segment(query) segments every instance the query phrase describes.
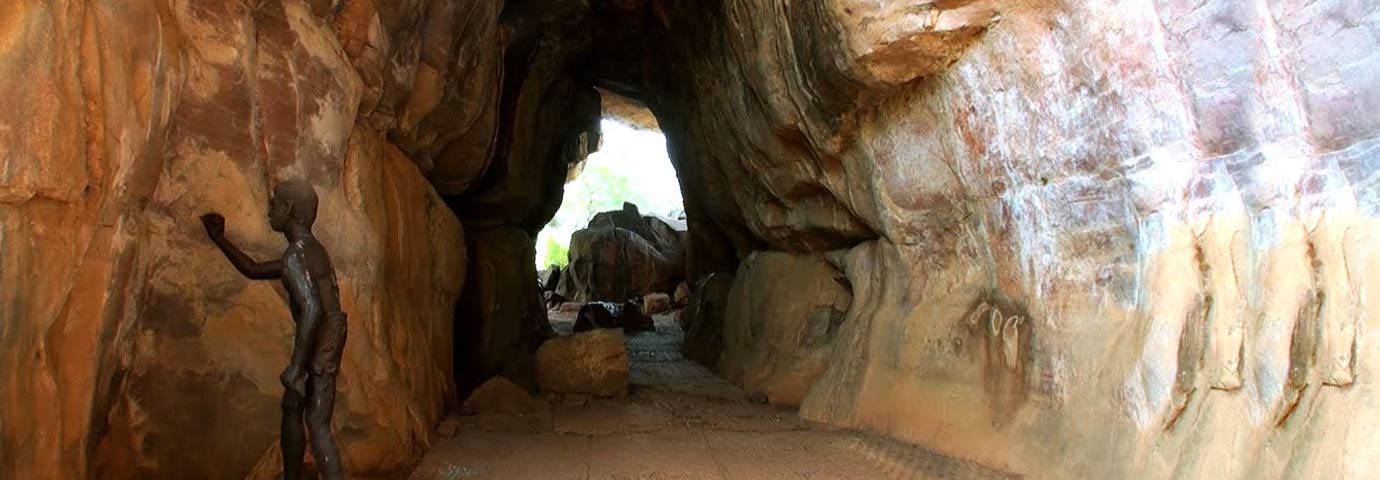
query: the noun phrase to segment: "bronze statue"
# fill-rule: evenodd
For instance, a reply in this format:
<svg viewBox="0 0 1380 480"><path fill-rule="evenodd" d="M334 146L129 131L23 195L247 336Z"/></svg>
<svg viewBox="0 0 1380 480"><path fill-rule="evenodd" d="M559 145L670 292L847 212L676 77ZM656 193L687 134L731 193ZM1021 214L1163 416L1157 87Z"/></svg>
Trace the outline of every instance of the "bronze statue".
<svg viewBox="0 0 1380 480"><path fill-rule="evenodd" d="M285 480L301 479L306 440L303 414L305 409L305 428L309 430L312 449L322 478L332 480L344 478L341 463L331 426L335 392L335 383L346 338L346 316L341 309L336 278L327 252L310 231L316 216L318 200L312 187L304 181L292 180L278 185L273 191L268 218L271 227L287 237L288 245L281 259L264 262L254 261L224 236L224 217L214 212L200 217L208 234L229 260L244 276L255 280L281 279L289 295L289 302L296 328L294 347L289 365L279 377L286 390L282 401L281 444Z"/></svg>

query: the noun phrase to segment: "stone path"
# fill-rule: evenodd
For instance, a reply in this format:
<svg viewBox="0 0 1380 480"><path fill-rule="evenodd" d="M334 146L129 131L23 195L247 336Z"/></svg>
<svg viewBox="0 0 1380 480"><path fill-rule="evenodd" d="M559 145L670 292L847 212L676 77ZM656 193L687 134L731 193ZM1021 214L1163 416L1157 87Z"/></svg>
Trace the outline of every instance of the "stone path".
<svg viewBox="0 0 1380 480"><path fill-rule="evenodd" d="M683 333L668 314L656 318L657 332L629 337L632 389L627 399L550 398L550 410L523 416L459 416L459 434L434 446L411 476L415 480L486 479L654 480L709 479L721 480L814 479L958 479L1003 477L977 466L873 436L812 425L797 418L793 410L747 403L744 392L684 358L677 352ZM557 330L568 334L572 319L553 318Z"/></svg>

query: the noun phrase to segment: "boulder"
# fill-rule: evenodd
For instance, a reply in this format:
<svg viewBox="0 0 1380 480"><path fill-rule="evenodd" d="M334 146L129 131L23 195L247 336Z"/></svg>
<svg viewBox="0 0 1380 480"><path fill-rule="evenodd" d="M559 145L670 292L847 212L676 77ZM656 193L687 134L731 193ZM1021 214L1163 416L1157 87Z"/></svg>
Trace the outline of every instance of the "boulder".
<svg viewBox="0 0 1380 480"><path fill-rule="evenodd" d="M567 299L560 295L560 294L553 291L542 292L544 305L548 311L549 310L555 309L567 302Z"/></svg>
<svg viewBox="0 0 1380 480"><path fill-rule="evenodd" d="M465 411L480 414L522 414L539 412L545 405L541 400L534 398L528 390L501 376L495 376L486 381L473 391L463 405Z"/></svg>
<svg viewBox="0 0 1380 480"><path fill-rule="evenodd" d="M734 282L734 275L726 273L714 273L700 281L690 304L682 313L682 325L686 332L682 352L686 358L713 369L717 367L723 348L723 324L729 295Z"/></svg>
<svg viewBox="0 0 1380 480"><path fill-rule="evenodd" d="M557 289L562 273L562 268L558 265L551 265L549 269L539 272L539 279L542 291L545 292L553 292Z"/></svg>
<svg viewBox="0 0 1380 480"><path fill-rule="evenodd" d="M691 294L691 289L686 282L681 282L676 288L673 295L673 302L676 307L682 308L688 305Z"/></svg>
<svg viewBox="0 0 1380 480"><path fill-rule="evenodd" d="M630 335L645 332L651 332L655 331L655 325L652 317L644 313L641 307L631 302L628 302L623 305L623 314L620 318L620 323L624 333Z"/></svg>
<svg viewBox="0 0 1380 480"><path fill-rule="evenodd" d="M626 302L620 305L607 302L591 302L586 304L580 309L573 327L573 332L581 332L604 328L622 328L625 334L632 334L655 330L654 323L650 317L642 312L642 308L633 302Z"/></svg>
<svg viewBox="0 0 1380 480"><path fill-rule="evenodd" d="M744 261L729 293L723 325L724 352L718 365L720 375L748 391L762 393L775 403L798 406L827 368L837 334L851 303L852 296L844 276L820 254L799 255L781 252L755 252Z"/></svg>
<svg viewBox="0 0 1380 480"><path fill-rule="evenodd" d="M436 427L436 433L443 438L452 438L458 435L463 425L463 421L459 417L452 415L444 418ZM274 477L266 477L270 478Z"/></svg>
<svg viewBox="0 0 1380 480"><path fill-rule="evenodd" d="M642 301L642 310L644 314L653 315L663 313L670 310L672 305L671 297L667 294L663 293L654 293L643 296Z"/></svg>
<svg viewBox="0 0 1380 480"><path fill-rule="evenodd" d="M567 298L577 301L621 301L651 293L672 291L685 277L684 223L658 217L641 215L634 205L626 204L624 209L597 214L590 222L588 227L572 234L570 249L570 262L562 276L558 291Z"/></svg>
<svg viewBox="0 0 1380 480"><path fill-rule="evenodd" d="M626 395L629 381L629 366L624 334L619 329L596 329L591 331L553 338L544 343L536 352L538 380L542 391L556 393L580 393L608 397Z"/></svg>
<svg viewBox="0 0 1380 480"><path fill-rule="evenodd" d="M621 327L620 317L623 309L620 305L604 302L591 302L585 304L579 309L573 329L574 332L583 332L595 329L608 328L617 328Z"/></svg>

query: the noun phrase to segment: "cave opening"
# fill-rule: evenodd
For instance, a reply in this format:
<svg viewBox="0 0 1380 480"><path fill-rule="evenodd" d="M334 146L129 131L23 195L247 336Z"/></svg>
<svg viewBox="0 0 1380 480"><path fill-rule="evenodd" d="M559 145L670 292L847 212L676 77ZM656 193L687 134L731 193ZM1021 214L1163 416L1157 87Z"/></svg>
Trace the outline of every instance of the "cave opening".
<svg viewBox="0 0 1380 480"><path fill-rule="evenodd" d="M624 203L631 203L643 213L681 222L685 220L684 204L675 171L667 154L665 137L655 124L638 123L646 120L620 117L609 111L606 101L606 117L601 122L601 142L598 151L591 153L586 160L573 167L567 177L560 208L537 236L536 267L541 270L568 266L570 238L576 231L586 228L597 213L622 209Z"/></svg>

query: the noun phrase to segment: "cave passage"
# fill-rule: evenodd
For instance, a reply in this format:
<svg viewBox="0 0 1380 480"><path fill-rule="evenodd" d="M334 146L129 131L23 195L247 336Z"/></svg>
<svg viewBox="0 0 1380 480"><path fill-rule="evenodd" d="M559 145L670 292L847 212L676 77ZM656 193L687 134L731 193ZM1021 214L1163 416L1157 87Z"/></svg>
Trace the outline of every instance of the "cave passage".
<svg viewBox="0 0 1380 480"><path fill-rule="evenodd" d="M286 182L309 182L320 202L312 231L329 254L349 334L341 354L332 419L349 479L873 478L1380 478L1380 223L1380 2L1351 0L1058 1L942 0L0 0L0 399L0 479L267 479L279 477L283 370L298 334L282 283L246 279L209 237L202 215L221 213L228 239L271 267L289 244L265 222L270 193ZM627 149L623 137L656 145ZM601 163L617 155L636 167Z"/></svg>
<svg viewBox="0 0 1380 480"><path fill-rule="evenodd" d="M415 480L437 480L461 478L582 480L587 479L820 479L843 480L920 479L939 472L946 479L1001 479L1004 474L876 435L822 427L799 418L793 407L765 404L769 400L759 392L745 392L679 352L684 336L673 312L654 315L655 331L632 334L625 339L629 386L626 395L603 397L574 393L530 397L520 387L483 389L463 413L443 421L443 431L455 433L433 446L409 477ZM558 335L571 336L575 312L552 311L551 321Z"/></svg>

